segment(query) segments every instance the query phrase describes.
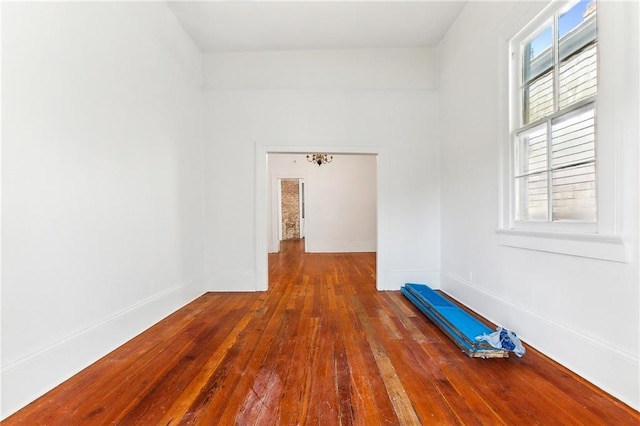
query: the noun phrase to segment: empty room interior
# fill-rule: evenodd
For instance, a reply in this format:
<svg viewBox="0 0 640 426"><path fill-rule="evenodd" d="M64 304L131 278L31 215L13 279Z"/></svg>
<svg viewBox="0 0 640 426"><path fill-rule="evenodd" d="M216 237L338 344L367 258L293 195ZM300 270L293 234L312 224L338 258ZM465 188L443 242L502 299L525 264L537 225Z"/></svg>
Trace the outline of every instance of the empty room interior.
<svg viewBox="0 0 640 426"><path fill-rule="evenodd" d="M639 2L635 1L422 1L186 2L1 2L1 18L1 418L12 424L607 424L638 424L640 404L640 131ZM469 357L400 292L405 283L426 284L489 325L515 331L527 350L522 358L486 359Z"/></svg>

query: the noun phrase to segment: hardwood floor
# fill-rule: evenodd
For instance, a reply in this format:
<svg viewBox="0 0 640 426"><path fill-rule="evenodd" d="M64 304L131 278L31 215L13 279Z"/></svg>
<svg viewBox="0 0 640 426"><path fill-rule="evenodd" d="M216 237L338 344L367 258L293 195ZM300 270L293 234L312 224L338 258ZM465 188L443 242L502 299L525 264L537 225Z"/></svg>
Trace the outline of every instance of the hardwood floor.
<svg viewBox="0 0 640 426"><path fill-rule="evenodd" d="M468 358L398 292L375 291L375 254L303 254L299 240L286 245L282 253L270 255L270 291L262 293L208 293L178 311L4 421L2 425L100 425L107 424L136 425L195 424L283 425L474 424L582 424L639 425L640 414L530 348L523 358L481 360Z"/></svg>

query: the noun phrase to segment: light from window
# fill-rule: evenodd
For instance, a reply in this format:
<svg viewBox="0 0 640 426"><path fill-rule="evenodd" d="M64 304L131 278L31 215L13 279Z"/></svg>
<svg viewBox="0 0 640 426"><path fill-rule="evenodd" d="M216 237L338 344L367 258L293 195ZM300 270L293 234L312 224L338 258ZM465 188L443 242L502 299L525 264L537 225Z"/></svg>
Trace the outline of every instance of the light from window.
<svg viewBox="0 0 640 426"><path fill-rule="evenodd" d="M596 139L595 124L597 84L597 66L598 50L596 26L596 0L583 0L556 14L524 40L520 45L521 82L518 89L520 93L520 126L514 133L514 201L516 221L556 222L565 221L595 222L597 218L596 199Z"/></svg>

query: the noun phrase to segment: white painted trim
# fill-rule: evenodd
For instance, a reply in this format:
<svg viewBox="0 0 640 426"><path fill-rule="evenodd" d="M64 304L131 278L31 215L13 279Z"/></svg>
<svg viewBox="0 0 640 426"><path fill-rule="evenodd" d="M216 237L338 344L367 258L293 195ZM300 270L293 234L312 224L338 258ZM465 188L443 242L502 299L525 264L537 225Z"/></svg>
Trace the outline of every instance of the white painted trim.
<svg viewBox="0 0 640 426"><path fill-rule="evenodd" d="M3 198L2 193L3 184L2 179L3 174L2 171L2 147L4 146L2 142L2 135L4 132L0 131L0 318L3 318L2 314L1 291L3 287L2 278L4 275L2 272L2 261L3 257L2 252L3 241L2 234L2 211L3 213L2 202ZM4 387L1 370L0 371L0 419L4 418L4 396L3 391ZM2 349L2 328L0 325L0 366L3 365L2 355L4 352ZM2 92L2 69L3 71L2 60L3 55L0 54L0 95ZM0 130L3 129L2 124L2 106L3 102L0 102ZM0 3L0 22L2 22L2 13L3 7ZM3 31L0 31L0 46L2 46L2 35Z"/></svg>
<svg viewBox="0 0 640 426"><path fill-rule="evenodd" d="M629 197L625 197L622 185L624 174L628 174L634 167L625 162L625 155L629 153L627 140L637 141L637 131L633 134L634 126L637 130L637 118L628 115L629 108L619 106L626 105L631 98L637 101L637 93L629 92L629 69L635 69L625 53L626 49L619 47L631 43L627 34L634 23L625 18L626 8L616 2L601 2L598 6L598 56L605 55L606 59L598 58L598 89L596 111L597 223L543 222L516 222L514 217L513 146L513 132L523 128L519 123L520 92L511 89L517 86L520 78L519 45L532 31L564 7L567 3L559 1L547 4L534 2L524 11L518 14L524 19L535 12L534 17L527 23L521 23L519 30L513 30L519 26L514 24L505 29L499 42L499 50L505 53L498 58L500 70L508 77L507 82L499 87L499 123L501 131L500 160L500 218L498 227L507 234L514 230L533 231L541 233L577 234L590 232L595 235L623 235L626 224L635 219L627 216L633 207ZM564 244L561 237L558 241L559 251L549 250L545 251L620 262L628 262L628 247L618 248L614 254L598 254L604 250L589 248L576 249L563 247L577 247L577 243ZM529 242L514 242L512 246L536 250L541 245ZM592 100L582 101L575 106L587 103ZM509 60L509 54L517 54Z"/></svg>
<svg viewBox="0 0 640 426"><path fill-rule="evenodd" d="M388 198L388 160L385 148L378 146L345 146L328 144L324 145L271 145L257 141L255 145L256 195L255 227L256 251L255 256L256 262L255 291L266 291L268 287L268 225L268 182L267 153L292 153L327 152L339 154L365 154L377 156L377 254L376 289L381 290L388 290L386 282L386 264L385 249L388 245L386 202Z"/></svg>
<svg viewBox="0 0 640 426"><path fill-rule="evenodd" d="M526 315L544 323L548 326L556 328L566 333L570 333L575 335L579 338L603 349L609 350L615 353L620 357L639 364L638 359L632 354L619 348L614 347L606 343L601 340L588 335L556 320L552 320L541 314L509 300L474 284L454 274L444 272L443 276L450 280L454 280L475 292L480 293L485 297L491 298L498 303L519 311ZM442 291L462 304L465 304L453 294L449 294L446 289ZM505 326L490 318L484 317L495 324Z"/></svg>
<svg viewBox="0 0 640 426"><path fill-rule="evenodd" d="M640 408L640 395L636 380L640 373L640 363L635 355L626 351L544 315L480 287L454 274L442 272L442 290L448 295L477 312L495 324L511 329L527 344L609 393L615 395L627 404L636 409ZM480 306L491 306L494 317L487 316ZM505 318L515 318L508 325L495 319L499 316ZM609 366L614 366L623 373L611 375ZM549 342L562 342L562 344L549 346Z"/></svg>
<svg viewBox="0 0 640 426"><path fill-rule="evenodd" d="M625 263L629 262L630 250L630 243L618 236L610 236L598 234L588 234L511 230L497 229L500 244L505 246L568 255Z"/></svg>
<svg viewBox="0 0 640 426"><path fill-rule="evenodd" d="M408 283L425 284L434 289L440 289L440 270L390 270L388 273L389 290L399 290L404 284Z"/></svg>
<svg viewBox="0 0 640 426"><path fill-rule="evenodd" d="M298 179L299 189L299 203L298 207L299 211L299 222L300 238L306 238L306 197L305 182L305 178Z"/></svg>
<svg viewBox="0 0 640 426"><path fill-rule="evenodd" d="M3 366L0 372L0 383L13 391L3 396L1 418L5 418L35 399L80 371L194 299L200 295L201 276L187 282L179 284L138 302L123 310L39 350Z"/></svg>
<svg viewBox="0 0 640 426"><path fill-rule="evenodd" d="M272 200L276 200L271 206L272 222L270 225L272 230L271 234L272 238L269 242L269 253L277 253L280 249L280 242L282 239L282 234L281 197L281 179L297 179L302 182L305 182L308 177L306 174L286 173L287 174L277 173L270 175L272 188L271 193ZM268 165L267 167L267 173L269 173ZM267 198L267 203L269 202L269 198Z"/></svg>
<svg viewBox="0 0 640 426"><path fill-rule="evenodd" d="M359 252L376 252L376 241L346 241L328 242L316 241L312 243L307 241L306 247L306 251L310 253L336 253Z"/></svg>
<svg viewBox="0 0 640 426"><path fill-rule="evenodd" d="M278 176L271 179L271 193L270 197L272 200L276 200L271 206L271 214L272 220L270 224L270 228L269 253L276 253L280 251L281 229L281 207L277 204L281 203L281 180ZM268 196L267 200L269 200Z"/></svg>
<svg viewBox="0 0 640 426"><path fill-rule="evenodd" d="M263 291L261 290L256 290L256 273L253 271L225 271L218 274L211 274L208 280L208 285L205 287L206 291L217 292L223 291L242 292L248 292Z"/></svg>
<svg viewBox="0 0 640 426"><path fill-rule="evenodd" d="M277 193L275 200L275 209L277 212L275 222L275 228L277 237L277 241L272 241L272 249L277 246L279 246L279 243L282 239L282 178L272 179L272 184L275 180L276 185L275 189Z"/></svg>

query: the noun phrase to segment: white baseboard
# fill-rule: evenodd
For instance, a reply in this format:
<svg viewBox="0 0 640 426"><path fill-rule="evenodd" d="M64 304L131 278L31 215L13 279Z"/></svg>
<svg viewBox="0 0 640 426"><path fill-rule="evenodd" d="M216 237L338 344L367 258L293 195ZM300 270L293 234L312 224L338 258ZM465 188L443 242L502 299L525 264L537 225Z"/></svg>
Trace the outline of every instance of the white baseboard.
<svg viewBox="0 0 640 426"><path fill-rule="evenodd" d="M336 253L359 252L375 252L377 245L376 241L338 241L326 242L318 241L314 242L307 239L305 242L306 243L305 250L311 253Z"/></svg>
<svg viewBox="0 0 640 426"><path fill-rule="evenodd" d="M205 291L218 292L251 292L260 291L257 287L257 277L255 271L224 271L213 276L208 277L204 289Z"/></svg>
<svg viewBox="0 0 640 426"><path fill-rule="evenodd" d="M494 294L454 274L442 273L441 286L443 291L494 323L513 330L528 344L544 354L637 410L640 409L640 391L639 387L640 367L638 358L632 354L564 324L552 320L539 313Z"/></svg>
<svg viewBox="0 0 640 426"><path fill-rule="evenodd" d="M141 301L134 305L109 317L104 320L25 357L3 366L0 372L0 382L2 386L2 403L0 409L0 418L4 419L64 381L188 303L201 294L201 277L188 282L177 285Z"/></svg>
<svg viewBox="0 0 640 426"><path fill-rule="evenodd" d="M440 270L392 270L387 272L385 281L387 290L399 290L404 284L409 283L425 284L434 289L440 289Z"/></svg>

